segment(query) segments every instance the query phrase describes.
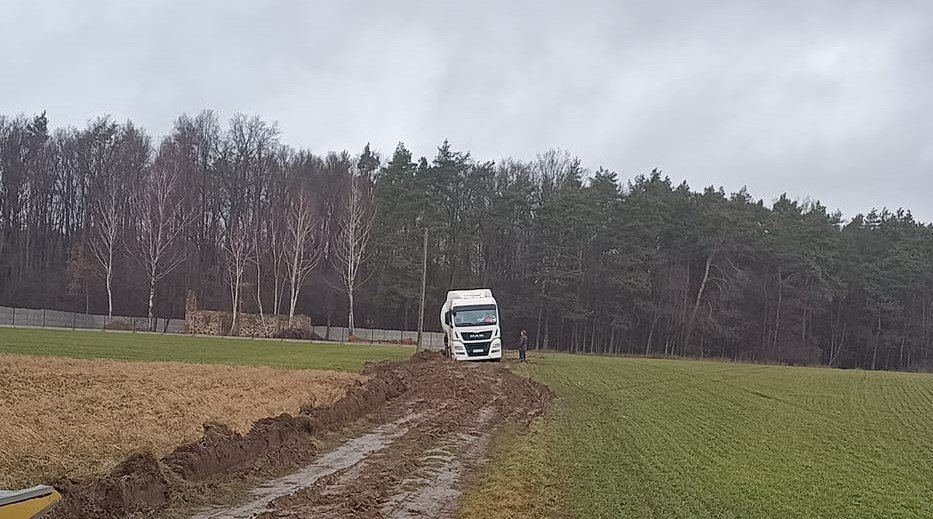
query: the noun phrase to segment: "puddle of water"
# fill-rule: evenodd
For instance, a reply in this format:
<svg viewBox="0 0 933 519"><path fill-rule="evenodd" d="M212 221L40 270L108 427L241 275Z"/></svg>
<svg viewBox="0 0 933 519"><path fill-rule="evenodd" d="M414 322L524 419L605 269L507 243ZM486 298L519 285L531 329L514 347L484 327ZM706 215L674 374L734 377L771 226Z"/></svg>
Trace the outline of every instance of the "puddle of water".
<svg viewBox="0 0 933 519"><path fill-rule="evenodd" d="M308 466L292 474L266 482L250 492L250 502L233 507L225 507L213 508L199 512L191 519L248 519L268 510L268 505L275 499L292 494L311 485L320 478L355 465L373 453L388 447L392 442L405 434L410 428L410 423L416 419L419 415L410 414L397 421L379 426L359 437L350 440L333 450L319 456Z"/></svg>

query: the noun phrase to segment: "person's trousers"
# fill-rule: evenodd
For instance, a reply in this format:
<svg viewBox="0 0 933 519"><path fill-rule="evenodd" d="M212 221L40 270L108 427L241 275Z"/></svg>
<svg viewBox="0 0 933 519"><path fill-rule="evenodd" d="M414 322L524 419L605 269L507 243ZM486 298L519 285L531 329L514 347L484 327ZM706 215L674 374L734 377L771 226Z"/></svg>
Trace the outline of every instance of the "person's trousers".
<svg viewBox="0 0 933 519"><path fill-rule="evenodd" d="M520 349L519 350L519 360L521 361L525 361L526 359L526 349L522 348Z"/></svg>

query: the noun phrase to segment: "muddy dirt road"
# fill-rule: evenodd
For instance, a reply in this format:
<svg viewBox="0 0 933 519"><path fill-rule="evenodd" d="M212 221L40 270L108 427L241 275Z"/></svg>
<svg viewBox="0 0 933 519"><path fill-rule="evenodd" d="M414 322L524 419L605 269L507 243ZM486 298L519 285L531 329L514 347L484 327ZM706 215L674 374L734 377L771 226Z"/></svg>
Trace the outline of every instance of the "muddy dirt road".
<svg viewBox="0 0 933 519"><path fill-rule="evenodd" d="M63 482L64 505L55 515L59 517L159 517L165 514L202 519L235 518L311 518L351 517L374 518L447 517L454 515L466 476L483 463L492 435L505 421L524 424L543 412L551 397L546 387L515 375L501 364L458 364L426 352L407 361L373 365L364 372L370 378L330 407L305 410L297 418L286 415L260 422L243 437L219 425L209 426L202 441L180 447L159 461L145 456L129 461L109 475L92 481ZM230 505L205 507L196 496L210 496L214 489L241 480L257 481L258 473L262 482ZM333 448L317 450L315 441L326 434L342 436ZM355 433L346 432L350 424Z"/></svg>

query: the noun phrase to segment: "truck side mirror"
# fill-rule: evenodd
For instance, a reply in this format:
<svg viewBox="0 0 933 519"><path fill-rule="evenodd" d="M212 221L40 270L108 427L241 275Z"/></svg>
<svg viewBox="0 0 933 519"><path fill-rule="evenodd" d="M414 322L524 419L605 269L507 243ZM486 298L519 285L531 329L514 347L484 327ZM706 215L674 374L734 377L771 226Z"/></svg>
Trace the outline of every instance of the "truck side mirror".
<svg viewBox="0 0 933 519"><path fill-rule="evenodd" d="M445 313L445 323L449 326L451 323L451 311L450 313L449 311Z"/></svg>

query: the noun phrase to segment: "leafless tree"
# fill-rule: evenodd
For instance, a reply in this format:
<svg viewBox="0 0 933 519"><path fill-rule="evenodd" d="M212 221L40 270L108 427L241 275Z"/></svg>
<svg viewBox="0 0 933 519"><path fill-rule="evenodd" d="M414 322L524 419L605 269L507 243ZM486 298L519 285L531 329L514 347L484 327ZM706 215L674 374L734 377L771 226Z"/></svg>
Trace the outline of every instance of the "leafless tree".
<svg viewBox="0 0 933 519"><path fill-rule="evenodd" d="M368 247L375 216L373 194L364 177L351 173L344 202L345 206L340 224L340 228L333 252L332 260L348 296L348 328L351 336L354 332L354 297L356 289L361 281L361 268L369 255Z"/></svg>
<svg viewBox="0 0 933 519"><path fill-rule="evenodd" d="M88 248L102 271L106 287L108 302L108 323L112 320L113 308L113 280L115 260L121 245L121 236L125 228L128 190L137 182L150 160L151 146L150 137L129 122L124 125L118 125L105 118L96 121L86 133L87 150L83 157L90 179L89 207L90 213L88 223Z"/></svg>
<svg viewBox="0 0 933 519"><path fill-rule="evenodd" d="M267 217L267 234L272 285L273 313L279 315L288 282L288 271L286 247L288 233L287 222L289 215L289 194L293 191L290 180L292 169L292 151L284 146L279 148L272 161L274 166L271 171L271 177L269 193L270 202Z"/></svg>
<svg viewBox="0 0 933 519"><path fill-rule="evenodd" d="M286 248L287 233L283 228L285 227L282 214L284 212L282 208L275 206L272 209L272 214L269 223L269 246L271 254L272 280L273 309L273 314L279 314L282 300L287 282L286 276L287 272L287 259Z"/></svg>
<svg viewBox="0 0 933 519"><path fill-rule="evenodd" d="M252 243L252 257L251 266L255 271L253 296L259 313L264 314L263 299L263 291L264 273L270 260L265 252L269 247L269 240L267 218L270 208L269 192L272 187L270 169L275 163L275 155L279 147L278 140L278 128L276 124L269 124L258 117L237 114L232 118L228 135L231 154L232 188L234 192L231 201L232 212L243 218L243 223L249 227Z"/></svg>
<svg viewBox="0 0 933 519"><path fill-rule="evenodd" d="M92 254L103 271L108 300L108 314L107 323L111 322L113 310L113 290L112 285L114 266L114 258L120 243L120 231L123 207L119 200L119 190L114 182L107 182L101 198L96 201L90 232L89 247Z"/></svg>
<svg viewBox="0 0 933 519"><path fill-rule="evenodd" d="M227 237L224 244L225 262L229 281L232 306L232 320L229 334L234 335L237 330L239 322L238 317L243 296L242 290L246 269L255 259L254 241L248 228L242 222L234 221L228 225Z"/></svg>
<svg viewBox="0 0 933 519"><path fill-rule="evenodd" d="M186 259L188 251L182 242L184 230L195 216L195 212L187 204L183 203L184 195L181 185L181 171L178 161L174 160L173 153L170 146L165 146L153 165L146 172L142 181L142 189L138 200L135 205L136 219L135 257L144 269L148 283L148 311L149 329L154 331L156 325L154 309L158 286L160 282Z"/></svg>
<svg viewBox="0 0 933 519"><path fill-rule="evenodd" d="M322 248L318 237L316 221L316 211L310 194L302 189L292 201L288 217L285 240L285 256L287 267L289 290L289 328L293 325L295 311L300 291L309 275L317 266L322 256Z"/></svg>

